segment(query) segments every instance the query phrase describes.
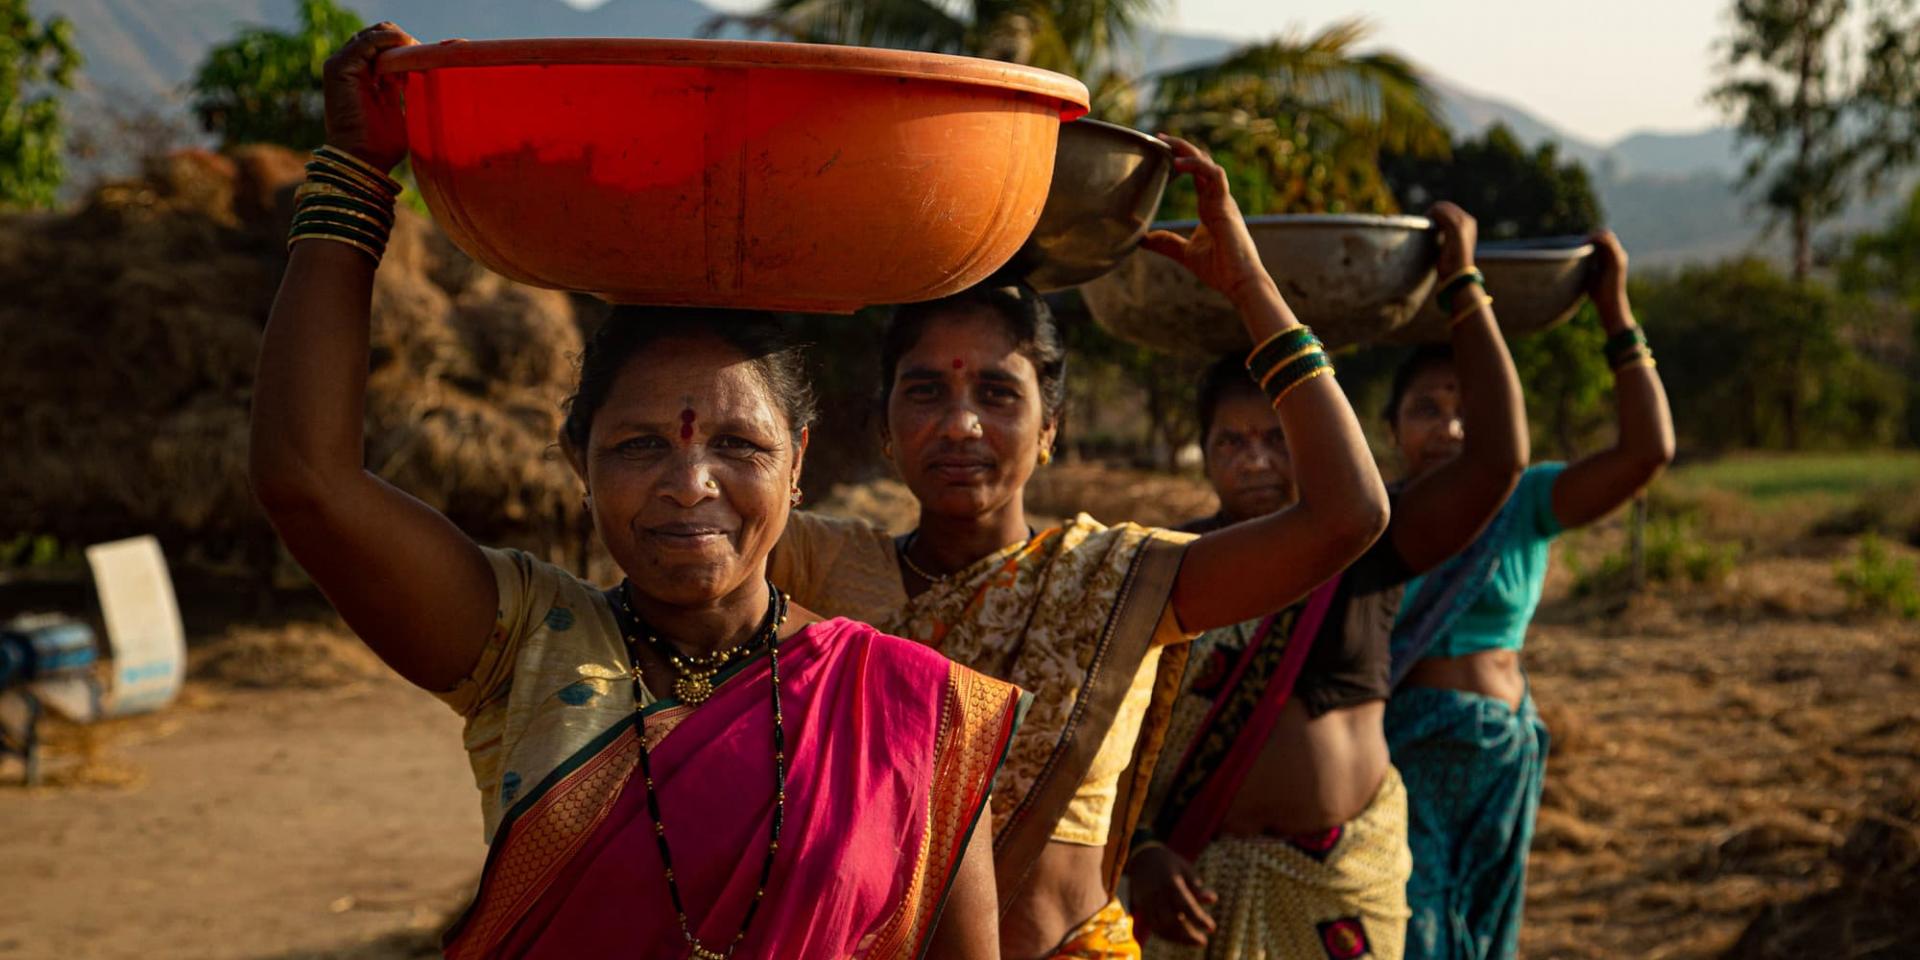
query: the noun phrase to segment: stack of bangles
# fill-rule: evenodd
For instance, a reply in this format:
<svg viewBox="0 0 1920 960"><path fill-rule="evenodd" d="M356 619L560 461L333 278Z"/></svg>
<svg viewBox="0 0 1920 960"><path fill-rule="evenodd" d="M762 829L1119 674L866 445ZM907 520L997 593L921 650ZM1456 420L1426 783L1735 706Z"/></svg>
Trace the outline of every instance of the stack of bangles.
<svg viewBox="0 0 1920 960"><path fill-rule="evenodd" d="M1297 326L1268 337L1249 354L1246 364L1249 373L1276 408L1288 394L1305 382L1334 373L1334 369L1326 354L1323 343L1306 326Z"/></svg>
<svg viewBox="0 0 1920 960"><path fill-rule="evenodd" d="M303 240L320 239L350 245L371 257L376 265L380 262L393 228L395 202L403 186L364 160L338 148L323 146L316 150L307 164L308 179L296 190L293 221L288 238L288 248Z"/></svg>
<svg viewBox="0 0 1920 960"><path fill-rule="evenodd" d="M1615 375L1635 366L1655 367L1655 362L1647 340L1641 329L1636 324L1609 337L1604 348L1608 364Z"/></svg>
<svg viewBox="0 0 1920 960"><path fill-rule="evenodd" d="M1494 298L1485 292L1485 276L1477 267L1467 266L1439 284L1436 300L1441 309L1449 315L1448 326L1450 330L1483 308L1491 306ZM1470 292L1471 296L1466 303L1456 310L1453 301L1464 291Z"/></svg>

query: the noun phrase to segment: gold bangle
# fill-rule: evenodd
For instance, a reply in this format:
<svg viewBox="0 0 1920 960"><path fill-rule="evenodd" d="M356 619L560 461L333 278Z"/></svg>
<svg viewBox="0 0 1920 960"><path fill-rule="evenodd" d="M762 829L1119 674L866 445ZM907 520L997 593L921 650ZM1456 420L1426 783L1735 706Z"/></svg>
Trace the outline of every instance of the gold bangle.
<svg viewBox="0 0 1920 960"><path fill-rule="evenodd" d="M1317 344L1310 344L1299 351L1278 361L1258 382L1259 387L1263 392L1273 377L1291 363L1317 352L1324 352L1323 348Z"/></svg>
<svg viewBox="0 0 1920 960"><path fill-rule="evenodd" d="M1289 394L1304 384L1319 377L1334 374L1334 368L1330 365L1319 368L1307 374L1285 388L1280 393L1272 402L1272 407L1276 410Z"/></svg>
<svg viewBox="0 0 1920 960"><path fill-rule="evenodd" d="M1490 308L1494 301L1492 296L1476 289L1477 297L1473 302L1456 312L1448 322L1449 331L1454 328L1474 314L1483 309Z"/></svg>
<svg viewBox="0 0 1920 960"><path fill-rule="evenodd" d="M1637 367L1645 367L1651 370L1657 367L1655 359L1649 354L1634 359L1613 368L1612 372L1616 377L1628 370Z"/></svg>
<svg viewBox="0 0 1920 960"><path fill-rule="evenodd" d="M386 188L390 193L397 195L404 189L403 185L384 171L379 170L370 163L347 151L330 145L323 145L314 151L315 157L324 157L353 168L371 178L376 183Z"/></svg>
<svg viewBox="0 0 1920 960"><path fill-rule="evenodd" d="M1251 362L1259 353L1276 340L1291 333L1296 328L1288 328L1272 334L1257 344L1246 356L1246 363L1250 369Z"/></svg>
<svg viewBox="0 0 1920 960"><path fill-rule="evenodd" d="M369 256L377 267L381 261L381 255L372 247L360 241L350 238L328 233L302 233L289 236L287 243L287 247L290 252L295 244L301 241L310 239L327 240L347 245L357 249Z"/></svg>

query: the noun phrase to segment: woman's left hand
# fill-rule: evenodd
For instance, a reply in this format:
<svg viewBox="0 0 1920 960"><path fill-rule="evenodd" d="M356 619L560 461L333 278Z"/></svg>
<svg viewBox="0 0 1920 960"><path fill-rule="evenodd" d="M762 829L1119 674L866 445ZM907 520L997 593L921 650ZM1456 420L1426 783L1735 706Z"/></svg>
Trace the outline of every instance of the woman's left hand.
<svg viewBox="0 0 1920 960"><path fill-rule="evenodd" d="M1174 172L1194 177L1201 223L1189 237L1167 230L1153 230L1142 239L1142 247L1178 262L1206 284L1224 294L1239 306L1247 296L1277 289L1264 268L1243 217L1231 195L1224 170L1202 148L1176 137L1161 133L1160 138L1174 150Z"/></svg>

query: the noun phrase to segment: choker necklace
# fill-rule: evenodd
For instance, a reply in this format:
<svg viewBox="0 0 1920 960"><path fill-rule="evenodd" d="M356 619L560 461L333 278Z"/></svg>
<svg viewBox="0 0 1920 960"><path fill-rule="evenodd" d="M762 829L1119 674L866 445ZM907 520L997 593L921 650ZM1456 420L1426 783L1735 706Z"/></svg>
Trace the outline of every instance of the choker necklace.
<svg viewBox="0 0 1920 960"><path fill-rule="evenodd" d="M660 813L657 787L651 775L650 752L646 742L643 720L637 720L639 769L646 789L646 803L668 887L671 903L688 950L689 960L729 960L746 937L764 895L777 852L784 821L786 766L783 717L780 695L777 634L788 614L788 598L769 583L770 598L767 619L755 637L726 651L717 651L700 659L708 663L718 658L723 665L765 644L768 649L774 761L774 805L767 848L763 858L756 892L749 904L738 931L723 950L715 950L702 943L694 933L677 884L664 822ZM636 714L640 713L640 670L637 658L632 661ZM705 700L711 693L710 677L719 667L700 678L703 692L695 703ZM626 597L632 586L628 582L620 593L630 621L637 623ZM675 682L677 695L685 676ZM649 641L666 646L649 634Z"/></svg>
<svg viewBox="0 0 1920 960"><path fill-rule="evenodd" d="M768 609L759 629L739 644L701 654L686 654L654 635L634 611L631 601L631 581L622 584L619 598L628 620L639 628L647 643L662 655L677 674L673 684L674 697L691 706L697 706L709 699L713 691L713 677L734 663L755 653L761 646L773 643L786 615L787 598L768 581L769 597ZM638 680L638 659L634 658L635 676ZM632 637L627 637L629 644L636 643Z"/></svg>

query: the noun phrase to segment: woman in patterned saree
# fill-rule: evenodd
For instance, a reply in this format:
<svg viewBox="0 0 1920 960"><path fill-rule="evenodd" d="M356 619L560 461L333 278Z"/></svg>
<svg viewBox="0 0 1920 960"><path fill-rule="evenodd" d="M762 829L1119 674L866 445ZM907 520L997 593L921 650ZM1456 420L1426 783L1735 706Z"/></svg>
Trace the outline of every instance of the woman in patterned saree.
<svg viewBox="0 0 1920 960"><path fill-rule="evenodd" d="M1327 956L1399 960L1408 916L1406 884L1412 865L1408 846L1405 791L1391 763L1383 723L1390 687L1389 637L1406 583L1464 548L1500 509L1527 463L1529 443L1519 381L1488 299L1473 286L1477 223L1463 209L1443 202L1429 213L1441 236L1439 301L1453 319L1449 347L1460 371L1455 389L1441 392L1450 426L1434 439L1446 452L1435 468L1394 491L1389 530L1358 560L1303 601L1275 616L1212 632L1196 640L1128 869L1134 909L1152 936L1145 953L1155 959L1261 960ZM1280 423L1239 374L1239 357L1223 358L1202 385L1199 413L1207 474L1221 500L1221 512L1182 528L1199 533L1270 512L1289 502L1295 465L1286 458Z"/></svg>
<svg viewBox="0 0 1920 960"><path fill-rule="evenodd" d="M1187 641L1198 631L1262 616L1288 604L1360 556L1386 523L1386 495L1357 423L1316 341L1296 321L1260 262L1219 166L1192 145L1172 139L1178 171L1195 176L1203 225L1189 239L1165 232L1148 235L1148 248L1178 261L1237 304L1257 350L1250 367L1276 407L1298 464L1300 498L1292 508L1199 538L1129 524L1107 527L1083 515L1057 528L1030 529L1021 491L1035 468L1049 461L1063 396L1064 355L1045 303L1023 288L987 288L895 311L883 347L884 438L888 456L920 503L919 527L900 539L867 525L796 514L774 556L774 579L803 604L927 643L958 662L1024 687L1036 700L995 783L993 810L995 864L1002 904L1002 952L1009 957L1137 957L1139 948L1113 891L1144 790L1129 768L1151 770Z"/></svg>
<svg viewBox="0 0 1920 960"><path fill-rule="evenodd" d="M326 67L327 147L317 152L301 202L320 195L361 216L297 214L288 268L265 335L253 402L252 481L278 532L347 622L399 673L461 711L491 846L477 899L446 940L449 957L972 958L998 955L989 832L974 829L1018 721L1019 691L954 664L924 646L791 606L764 575L796 494L813 402L797 357L756 314L665 309L617 310L588 344L560 443L585 485L595 528L628 579L604 592L523 553L480 548L438 514L364 470L362 424L373 276L398 186L384 176L404 155L397 96L372 78L377 51L413 42L390 23L361 32Z"/></svg>

